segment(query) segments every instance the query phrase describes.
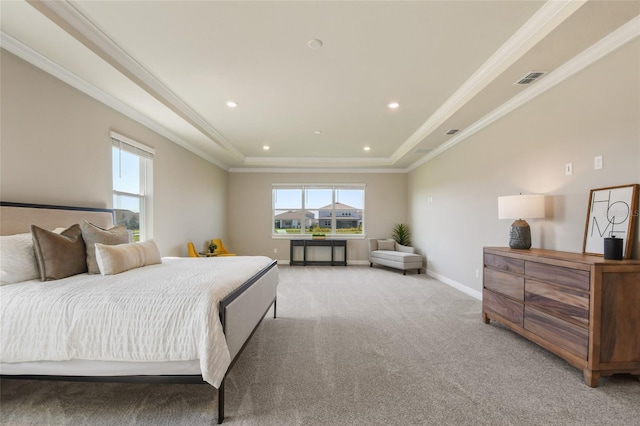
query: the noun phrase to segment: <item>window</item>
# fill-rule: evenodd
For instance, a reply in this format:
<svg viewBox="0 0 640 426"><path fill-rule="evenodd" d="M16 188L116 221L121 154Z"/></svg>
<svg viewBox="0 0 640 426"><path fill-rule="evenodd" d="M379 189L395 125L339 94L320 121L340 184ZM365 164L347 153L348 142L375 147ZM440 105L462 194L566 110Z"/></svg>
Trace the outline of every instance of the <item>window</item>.
<svg viewBox="0 0 640 426"><path fill-rule="evenodd" d="M318 233L329 235L364 235L364 203L365 185L293 185L277 184L272 187L273 213L273 235L300 235Z"/></svg>
<svg viewBox="0 0 640 426"><path fill-rule="evenodd" d="M111 131L112 145L113 204L117 224L124 224L133 235L133 241L144 241L152 238L152 170L154 150L144 145Z"/></svg>

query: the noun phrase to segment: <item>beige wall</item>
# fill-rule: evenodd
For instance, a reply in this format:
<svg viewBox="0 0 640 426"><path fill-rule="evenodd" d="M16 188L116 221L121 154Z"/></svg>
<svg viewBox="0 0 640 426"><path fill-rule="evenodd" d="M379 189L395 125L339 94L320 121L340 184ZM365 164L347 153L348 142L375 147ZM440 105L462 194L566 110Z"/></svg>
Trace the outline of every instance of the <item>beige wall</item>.
<svg viewBox="0 0 640 426"><path fill-rule="evenodd" d="M112 130L155 148L154 169L154 237L163 255L186 256L186 241L191 240L204 247L205 240L214 236L226 237L227 172L167 140L154 132L23 61L2 49L1 73L0 195L3 201L100 207L112 207L111 144L108 134Z"/></svg>
<svg viewBox="0 0 640 426"><path fill-rule="evenodd" d="M576 252L581 252L590 189L611 186L640 183L640 42L636 39L451 149L411 172L408 179L409 215L414 234L414 243L434 260L428 264L429 271L477 291L481 291L481 277L476 279L476 270L482 270L482 246L507 246L511 220L497 220L497 196L538 193L546 195L547 215L545 219L530 220L533 247ZM593 163L595 155L604 156L604 169L594 170ZM636 231L634 258L640 258L640 240ZM567 162L573 162L574 174L566 177L564 167Z"/></svg>
<svg viewBox="0 0 640 426"><path fill-rule="evenodd" d="M393 225L407 220L406 208L407 204L407 175L403 173L233 173L229 174L229 225L231 229L229 247L239 254L263 255L284 261L289 260L289 240L272 238L272 184L283 183L299 183L303 184L316 183L359 183L366 184L365 197L365 227L366 237L381 238L390 236ZM348 241L348 262L353 263L364 263L368 261L368 252L366 240L361 238ZM274 249L278 249L278 253L274 253Z"/></svg>

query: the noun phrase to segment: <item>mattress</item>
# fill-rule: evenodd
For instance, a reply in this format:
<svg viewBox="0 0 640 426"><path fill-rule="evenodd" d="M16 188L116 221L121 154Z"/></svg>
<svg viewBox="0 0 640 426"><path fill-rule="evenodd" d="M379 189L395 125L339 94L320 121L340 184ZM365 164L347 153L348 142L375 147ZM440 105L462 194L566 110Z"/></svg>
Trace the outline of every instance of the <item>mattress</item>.
<svg viewBox="0 0 640 426"><path fill-rule="evenodd" d="M23 366L50 365L72 361L80 366L86 361L108 362L102 366L93 363L91 375L120 375L110 368L125 367L122 374L126 375L127 368L155 368L160 373L139 373L140 369L134 374L185 374L166 372L173 368L192 374L196 363L204 380L216 387L220 385L231 361L229 351L219 318L218 306L220 301L273 261L263 256L238 256L221 258L163 258L162 264L143 267L112 276L82 274L59 280L46 282L30 281L7 285L0 287L0 296L2 300L0 344L0 373L5 374L25 374L11 372ZM73 375L82 375L76 369ZM48 372L43 374L65 374Z"/></svg>

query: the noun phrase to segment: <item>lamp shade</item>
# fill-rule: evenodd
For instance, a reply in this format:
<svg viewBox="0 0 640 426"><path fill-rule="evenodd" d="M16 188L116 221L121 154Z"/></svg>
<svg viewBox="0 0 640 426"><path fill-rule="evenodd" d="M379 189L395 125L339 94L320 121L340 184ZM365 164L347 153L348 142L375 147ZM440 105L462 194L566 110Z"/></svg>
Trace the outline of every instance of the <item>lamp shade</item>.
<svg viewBox="0 0 640 426"><path fill-rule="evenodd" d="M515 195L513 196L502 196L498 198L498 213L499 219L524 219L543 218L545 215L544 195Z"/></svg>

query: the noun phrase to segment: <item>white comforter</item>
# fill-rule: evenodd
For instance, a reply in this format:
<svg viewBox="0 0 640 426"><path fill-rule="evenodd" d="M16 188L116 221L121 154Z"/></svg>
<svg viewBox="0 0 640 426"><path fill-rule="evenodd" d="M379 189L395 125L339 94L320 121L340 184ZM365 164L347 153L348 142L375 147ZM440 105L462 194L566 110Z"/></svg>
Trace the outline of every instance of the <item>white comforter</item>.
<svg viewBox="0 0 640 426"><path fill-rule="evenodd" d="M218 388L230 364L230 356L219 319L218 302L272 261L268 257L247 257L234 257L199 259L193 258L164 258L162 264L145 267L110 276L83 274L51 282L28 281L0 287L1 307L0 314L0 362L58 361L75 359L113 361L152 361L199 360L203 379Z"/></svg>

